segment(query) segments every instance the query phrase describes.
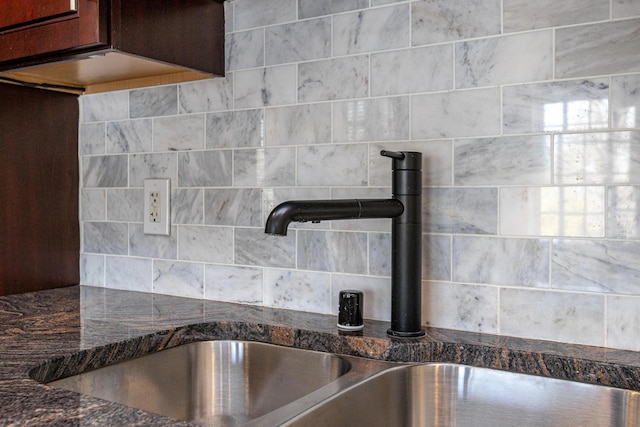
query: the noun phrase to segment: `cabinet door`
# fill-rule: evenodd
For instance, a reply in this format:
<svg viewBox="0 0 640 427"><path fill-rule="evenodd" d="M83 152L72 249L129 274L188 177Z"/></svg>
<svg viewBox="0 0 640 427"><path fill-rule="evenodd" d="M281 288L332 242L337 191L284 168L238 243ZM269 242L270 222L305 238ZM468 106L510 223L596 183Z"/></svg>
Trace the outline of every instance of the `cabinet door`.
<svg viewBox="0 0 640 427"><path fill-rule="evenodd" d="M79 173L78 158L78 123L79 109L77 96L5 84L0 84L0 104L11 108L0 108L0 198L2 205L0 211L0 295L4 295L79 284L79 258L80 248L78 214Z"/></svg>
<svg viewBox="0 0 640 427"><path fill-rule="evenodd" d="M49 54L65 50L75 49L80 52L84 49L89 50L99 46L108 44L108 0L43 0L39 1L25 0L2 0L2 11L0 21L0 62L7 63L14 61L23 61L29 58L42 58ZM5 14L5 7L10 12Z"/></svg>
<svg viewBox="0 0 640 427"><path fill-rule="evenodd" d="M39 1L9 0L3 0L2 5L2 12L0 15L0 31L16 27L25 26L37 22L55 18L76 12L77 10L76 0L51 0Z"/></svg>

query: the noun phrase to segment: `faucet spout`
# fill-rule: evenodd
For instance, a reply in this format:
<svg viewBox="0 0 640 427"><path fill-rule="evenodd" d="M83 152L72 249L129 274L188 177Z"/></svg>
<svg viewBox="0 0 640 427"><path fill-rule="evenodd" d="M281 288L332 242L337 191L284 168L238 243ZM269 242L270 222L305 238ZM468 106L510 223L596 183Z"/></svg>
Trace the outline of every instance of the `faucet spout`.
<svg viewBox="0 0 640 427"><path fill-rule="evenodd" d="M391 326L387 332L389 336L401 338L419 337L426 333L421 327L421 287L422 237L421 214L422 180L422 154L418 152L395 152L383 150L380 154L392 159L392 199L307 200L287 201L274 208L268 217L265 228L266 234L286 235L289 223L296 222L367 218L392 218L391 301Z"/></svg>
<svg viewBox="0 0 640 427"><path fill-rule="evenodd" d="M304 200L283 202L274 208L268 217L265 228L265 233L276 235L287 235L288 225L292 222L319 222L325 220L333 220L367 218L396 218L404 212L404 205L398 199L346 199L344 200Z"/></svg>

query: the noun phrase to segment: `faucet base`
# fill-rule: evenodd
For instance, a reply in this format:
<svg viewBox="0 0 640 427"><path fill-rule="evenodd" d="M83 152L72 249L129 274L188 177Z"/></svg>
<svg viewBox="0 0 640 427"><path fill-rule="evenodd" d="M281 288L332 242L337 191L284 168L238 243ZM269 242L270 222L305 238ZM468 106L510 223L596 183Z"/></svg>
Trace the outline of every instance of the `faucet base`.
<svg viewBox="0 0 640 427"><path fill-rule="evenodd" d="M425 335L425 330L422 329L418 331L412 332L395 331L391 329L388 329L386 334L392 337L405 338L414 338L421 337Z"/></svg>

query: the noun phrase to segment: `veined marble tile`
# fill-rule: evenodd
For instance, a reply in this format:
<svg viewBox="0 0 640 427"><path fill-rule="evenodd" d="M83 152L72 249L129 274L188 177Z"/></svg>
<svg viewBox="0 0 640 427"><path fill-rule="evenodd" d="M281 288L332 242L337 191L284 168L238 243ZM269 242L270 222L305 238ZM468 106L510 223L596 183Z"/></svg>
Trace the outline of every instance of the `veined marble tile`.
<svg viewBox="0 0 640 427"><path fill-rule="evenodd" d="M384 186L391 187L392 183L392 160L379 154L382 149L394 151L414 151L422 153L422 186L443 186L452 185L452 140L433 140L431 141L416 141L375 143L370 145L369 162L370 171L369 174L370 185L375 186Z"/></svg>
<svg viewBox="0 0 640 427"><path fill-rule="evenodd" d="M150 258L177 259L177 227L172 226L170 230L170 236L152 235L144 234L144 225L135 223L137 224L129 224L129 238L130 256L136 256Z"/></svg>
<svg viewBox="0 0 640 427"><path fill-rule="evenodd" d="M234 104L235 108L251 108L276 105L291 104L296 103L296 74L297 66L292 64L248 70L238 71L234 73Z"/></svg>
<svg viewBox="0 0 640 427"><path fill-rule="evenodd" d="M302 19L325 15L329 15L359 9L367 9L369 5L369 0L326 0L322 1L312 0L299 0L298 5L299 11L298 9L299 18Z"/></svg>
<svg viewBox="0 0 640 427"><path fill-rule="evenodd" d="M334 131L333 137L335 142L344 142L382 140L396 140L409 139L409 96L399 97L353 100L338 102L334 103L333 127Z"/></svg>
<svg viewBox="0 0 640 427"><path fill-rule="evenodd" d="M99 122L97 123L92 123L80 124L79 129L79 154L82 155L101 154L105 154L105 130L106 126L104 122Z"/></svg>
<svg viewBox="0 0 640 427"><path fill-rule="evenodd" d="M310 104L270 108L265 109L265 116L264 125L266 136L266 146L292 145L306 145L326 143L331 142L331 132L332 116L330 103Z"/></svg>
<svg viewBox="0 0 640 427"><path fill-rule="evenodd" d="M588 133L584 134L560 134L555 137L555 184L640 184L640 146L637 142L640 137L640 132L632 132L622 131L618 132Z"/></svg>
<svg viewBox="0 0 640 427"><path fill-rule="evenodd" d="M180 187L232 186L232 157L231 150L217 150L215 151L210 151L179 153L178 160L178 182Z"/></svg>
<svg viewBox="0 0 640 427"><path fill-rule="evenodd" d="M120 255L128 255L128 225L125 223L101 222L85 222L83 224L83 251L86 253L96 253Z"/></svg>
<svg viewBox="0 0 640 427"><path fill-rule="evenodd" d="M338 56L355 54L401 48L410 46L410 13L409 4L402 4L333 16L333 55Z"/></svg>
<svg viewBox="0 0 640 427"><path fill-rule="evenodd" d="M177 85L171 85L131 90L129 93L130 118L138 118L159 116L172 115L178 114L177 92Z"/></svg>
<svg viewBox="0 0 640 427"><path fill-rule="evenodd" d="M152 292L152 261L149 259L125 257L112 257L106 257L106 288L129 290L141 292Z"/></svg>
<svg viewBox="0 0 640 427"><path fill-rule="evenodd" d="M453 89L453 77L452 73L453 61L453 49L448 44L372 54L371 59L371 90L372 96L379 96L450 90Z"/></svg>
<svg viewBox="0 0 640 427"><path fill-rule="evenodd" d="M205 265L205 299L211 300L232 302L246 304L263 305L263 268L216 265Z"/></svg>
<svg viewBox="0 0 640 427"><path fill-rule="evenodd" d="M560 187L550 187L500 188L500 235L559 236L586 237L605 237L605 187L581 186L571 187L564 186Z"/></svg>
<svg viewBox="0 0 640 427"><path fill-rule="evenodd" d="M612 4L613 14L613 18L620 18L636 16L640 15L640 3L636 0L613 0Z"/></svg>
<svg viewBox="0 0 640 427"><path fill-rule="evenodd" d="M530 30L549 27L553 27L600 21L609 19L609 0L578 0L558 2L553 0L545 0L533 2L525 0L504 0L503 9L504 32L509 32Z"/></svg>
<svg viewBox="0 0 640 427"><path fill-rule="evenodd" d="M547 135L537 135L534 136L498 137L492 138L462 139L454 141L454 181L456 185L476 186L481 185L543 185L551 183L551 137Z"/></svg>
<svg viewBox="0 0 640 427"><path fill-rule="evenodd" d="M332 22L331 18L319 18L276 26L266 27L265 32L265 65L271 65L325 58L331 57L332 38L331 34Z"/></svg>
<svg viewBox="0 0 640 427"><path fill-rule="evenodd" d="M233 263L233 229L229 227L191 226L191 225L178 226L178 259L188 261L198 261L212 263L224 263L229 264Z"/></svg>
<svg viewBox="0 0 640 427"><path fill-rule="evenodd" d="M229 73L223 78L220 77L179 84L178 88L179 114L185 114L228 110L232 107L233 93L233 74Z"/></svg>
<svg viewBox="0 0 640 427"><path fill-rule="evenodd" d="M439 282L424 282L422 288L422 310L423 324L433 327L489 333L498 333L498 287L459 284Z"/></svg>
<svg viewBox="0 0 640 427"><path fill-rule="evenodd" d="M296 238L295 231L289 230L288 236L275 236L267 235L264 231L264 227L258 228L234 228L234 250L235 264L254 266L260 266L282 268L295 268L296 248Z"/></svg>
<svg viewBox="0 0 640 427"><path fill-rule="evenodd" d="M331 295L330 274L316 272L289 270L266 269L264 275L264 305L268 307L273 307L311 312L329 313L331 309Z"/></svg>
<svg viewBox="0 0 640 427"><path fill-rule="evenodd" d="M173 188L171 192L171 218L172 224L203 224L204 214L204 190L200 189L177 189Z"/></svg>
<svg viewBox="0 0 640 427"><path fill-rule="evenodd" d="M624 349L635 351L640 351L640 298L634 298L627 296L616 296L612 295L606 297L606 308L607 312L606 323L606 341L605 346L610 347Z"/></svg>
<svg viewBox="0 0 640 427"><path fill-rule="evenodd" d="M351 289L363 291L363 306L364 308L363 317L367 319L374 319L386 321L390 321L391 317L391 286L390 279L364 276L333 274L331 277L331 313L338 316L339 300L339 294L341 290L346 290Z"/></svg>
<svg viewBox="0 0 640 427"><path fill-rule="evenodd" d="M107 196L107 220L111 221L134 222L138 222L142 223L144 220L144 195L142 189L109 189L106 194Z"/></svg>
<svg viewBox="0 0 640 427"><path fill-rule="evenodd" d="M369 95L369 59L367 55L307 62L298 64L298 102L312 102L365 97Z"/></svg>
<svg viewBox="0 0 640 427"><path fill-rule="evenodd" d="M204 294L204 266L200 264L170 261L154 260L153 265L153 292L161 294L179 296L193 298L203 298Z"/></svg>
<svg viewBox="0 0 640 427"><path fill-rule="evenodd" d="M640 19L627 20L564 28L556 30L556 44L555 55L556 59L555 72L556 78L564 78L610 74L617 74L640 71L640 50L636 49L640 42L640 34L637 30L640 25Z"/></svg>
<svg viewBox="0 0 640 427"><path fill-rule="evenodd" d="M496 135L500 133L500 92L498 88L490 88L486 89L480 89L411 96L411 135L413 139L434 139L473 136L483 136Z"/></svg>
<svg viewBox="0 0 640 427"><path fill-rule="evenodd" d="M611 103L612 127L617 128L636 128L640 127L640 74L634 74L636 75L618 76L611 77Z"/></svg>
<svg viewBox="0 0 640 427"><path fill-rule="evenodd" d="M101 287L105 287L105 256L100 255L80 254L80 283L83 285Z"/></svg>
<svg viewBox="0 0 640 427"><path fill-rule="evenodd" d="M455 43L455 72L457 88L467 88L498 85L552 79L553 65L553 31L547 30Z"/></svg>
<svg viewBox="0 0 640 427"><path fill-rule="evenodd" d="M368 245L369 253L368 259L369 263L369 275L389 277L391 276L391 259L392 255L391 244L392 244L390 231L385 233L369 233L369 241Z"/></svg>
<svg viewBox="0 0 640 427"><path fill-rule="evenodd" d="M585 130L608 128L609 98L609 78L597 78L592 80L566 81L503 87L503 113L504 117L503 126L505 133L551 132L574 130Z"/></svg>
<svg viewBox="0 0 640 427"><path fill-rule="evenodd" d="M453 236L453 280L459 282L513 286L544 287L549 287L549 240L543 239L495 238L493 237Z"/></svg>
<svg viewBox="0 0 640 427"><path fill-rule="evenodd" d="M430 44L463 39L480 37L500 34L501 28L501 2L497 0L426 0L411 2L412 30L412 46Z"/></svg>
<svg viewBox="0 0 640 427"><path fill-rule="evenodd" d="M104 189L82 189L80 196L80 219L83 221L106 221L106 195Z"/></svg>
<svg viewBox="0 0 640 427"><path fill-rule="evenodd" d="M152 120L148 119L134 120L111 122L107 123L106 136L107 134L107 153L114 153L150 152L152 149Z"/></svg>
<svg viewBox="0 0 640 427"><path fill-rule="evenodd" d="M253 68L263 67L265 64L265 51L264 47L265 41L265 32L264 28L256 29L228 34L225 39L225 66L226 70L231 71Z"/></svg>
<svg viewBox="0 0 640 427"><path fill-rule="evenodd" d="M617 186L613 187L609 187L607 192L608 196L607 211L607 237L621 239L636 239L640 238L640 209L637 208L640 206L640 187L636 186Z"/></svg>
<svg viewBox="0 0 640 427"><path fill-rule="evenodd" d="M600 295L573 293L564 293L548 291L504 288L500 290L500 334L539 339L599 346L604 345L604 297Z"/></svg>
<svg viewBox="0 0 640 427"><path fill-rule="evenodd" d="M234 185L238 187L262 187L291 186L295 185L295 177L296 151L294 147L286 147L284 148L252 149L234 150Z"/></svg>
<svg viewBox="0 0 640 427"><path fill-rule="evenodd" d="M115 91L96 94L84 95L80 97L80 119L81 123L129 119L129 91Z"/></svg>
<svg viewBox="0 0 640 427"><path fill-rule="evenodd" d="M108 156L94 156L82 158L83 188L107 187L127 187L127 156L123 155L110 155Z"/></svg>
<svg viewBox="0 0 640 427"><path fill-rule="evenodd" d="M234 30L238 30L276 24L291 21L296 19L296 0L263 0L256 2L253 0L234 0Z"/></svg>
<svg viewBox="0 0 640 427"><path fill-rule="evenodd" d="M640 258L640 242L634 241L583 240L558 239L553 241L553 256L551 268L551 282L553 288L606 293L630 294L638 295L638 279L640 275L640 266L638 262Z"/></svg>
<svg viewBox="0 0 640 427"><path fill-rule="evenodd" d="M264 122L262 109L255 109L251 110L247 110L213 113L207 115L206 129L206 149L223 148L240 148L264 146Z"/></svg>
<svg viewBox="0 0 640 427"><path fill-rule="evenodd" d="M204 220L205 224L214 225L245 226L259 226L263 225L261 218L261 190L256 188L238 189L205 189L205 213Z"/></svg>
<svg viewBox="0 0 640 427"><path fill-rule="evenodd" d="M446 236L430 234L423 234L422 239L422 278L425 280L444 280L448 281L452 279L451 264L451 258L452 248L450 236Z"/></svg>
<svg viewBox="0 0 640 427"><path fill-rule="evenodd" d="M497 234L498 221L497 217L498 205L498 192L496 188L424 188L423 193L423 203L422 207L423 227L423 232L442 233L487 234Z"/></svg>
<svg viewBox="0 0 640 427"><path fill-rule="evenodd" d="M367 184L368 147L362 144L355 144L341 145L334 144L330 145L305 146L298 148L298 172L297 183L301 186L363 186Z"/></svg>
<svg viewBox="0 0 640 427"><path fill-rule="evenodd" d="M176 162L177 153L158 153L154 154L134 154L129 156L129 171L130 175L129 184L130 187L144 187L144 179L155 178L169 178L173 186L176 186L178 176Z"/></svg>
<svg viewBox="0 0 640 427"><path fill-rule="evenodd" d="M153 122L153 151L157 152L168 151L196 150L205 148L205 114L197 114L195 115L186 115L156 118Z"/></svg>
<svg viewBox="0 0 640 427"><path fill-rule="evenodd" d="M367 274L367 233L298 230L297 261L299 269L308 270L362 274Z"/></svg>
<svg viewBox="0 0 640 427"><path fill-rule="evenodd" d="M234 29L234 7L233 2L225 2L224 5L225 30L225 33L229 33L233 31Z"/></svg>

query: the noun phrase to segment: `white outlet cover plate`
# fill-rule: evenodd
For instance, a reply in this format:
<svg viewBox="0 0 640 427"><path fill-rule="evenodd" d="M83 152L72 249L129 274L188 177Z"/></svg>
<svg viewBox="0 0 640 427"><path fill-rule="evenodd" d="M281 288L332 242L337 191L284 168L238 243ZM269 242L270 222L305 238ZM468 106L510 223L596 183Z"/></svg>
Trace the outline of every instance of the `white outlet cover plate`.
<svg viewBox="0 0 640 427"><path fill-rule="evenodd" d="M169 236L170 232L170 179L144 179L144 234L160 235ZM150 218L151 208L151 202L150 197L153 192L159 193L160 203L160 221L156 222L151 222Z"/></svg>

